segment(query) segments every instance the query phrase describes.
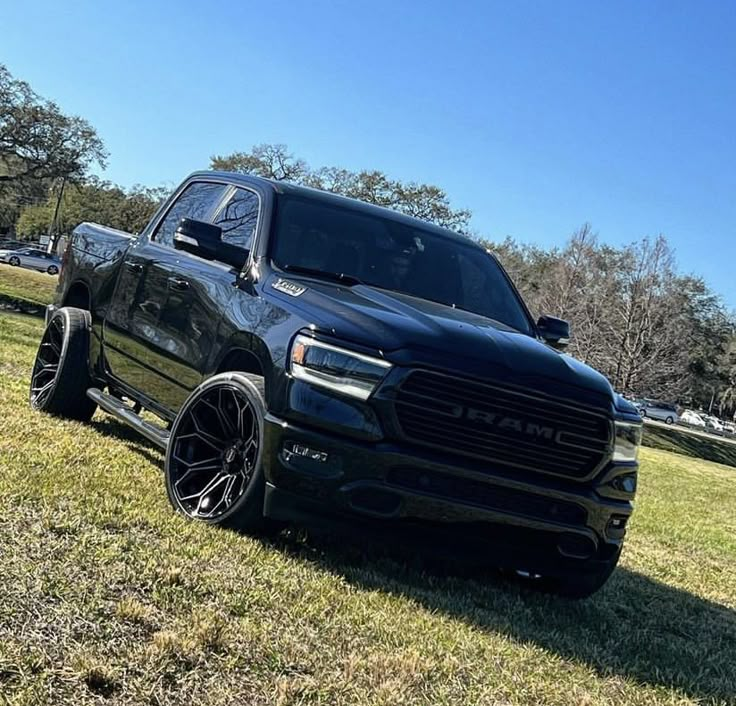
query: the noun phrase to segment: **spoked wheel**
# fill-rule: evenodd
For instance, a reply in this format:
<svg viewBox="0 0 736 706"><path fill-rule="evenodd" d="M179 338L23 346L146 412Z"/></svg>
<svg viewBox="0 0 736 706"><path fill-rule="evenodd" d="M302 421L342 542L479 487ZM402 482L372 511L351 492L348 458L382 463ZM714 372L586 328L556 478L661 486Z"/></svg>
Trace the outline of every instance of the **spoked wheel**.
<svg viewBox="0 0 736 706"><path fill-rule="evenodd" d="M34 365L32 376L30 395L30 401L32 406L37 409L42 409L52 392L55 384L64 345L65 324L64 317L52 317L43 335Z"/></svg>
<svg viewBox="0 0 736 706"><path fill-rule="evenodd" d="M59 269L56 265L52 265L47 268L46 272L50 275L56 275L59 273Z"/></svg>
<svg viewBox="0 0 736 706"><path fill-rule="evenodd" d="M12 266L19 266L20 264L20 259L16 256L14 256L9 259L9 264Z"/></svg>
<svg viewBox="0 0 736 706"><path fill-rule="evenodd" d="M85 394L91 385L88 365L89 343L89 312L66 306L54 312L44 332L37 354L32 373L29 399L31 406L35 409L71 419L89 422L97 406Z"/></svg>
<svg viewBox="0 0 736 706"><path fill-rule="evenodd" d="M261 464L265 407L263 400L263 378L241 373L223 373L209 379L195 390L183 406L172 428L166 458L166 482L168 495L175 508L190 518L250 530L259 529L263 523L263 496L265 484Z"/></svg>

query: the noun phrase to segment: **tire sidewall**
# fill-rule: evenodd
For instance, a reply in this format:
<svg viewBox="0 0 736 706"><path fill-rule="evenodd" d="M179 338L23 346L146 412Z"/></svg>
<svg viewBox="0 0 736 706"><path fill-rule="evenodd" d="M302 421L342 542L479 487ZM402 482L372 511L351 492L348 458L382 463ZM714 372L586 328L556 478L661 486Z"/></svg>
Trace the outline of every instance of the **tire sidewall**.
<svg viewBox="0 0 736 706"><path fill-rule="evenodd" d="M245 375L236 373L221 373L210 378L196 388L182 405L173 423L166 452L164 468L166 489L170 502L177 512L190 519L211 524L226 525L243 511L258 512L262 518L262 507L265 484L265 477L263 469L265 403L260 393L253 383ZM183 506L174 490L171 474L171 462L179 429L189 411L202 395L213 387L229 387L245 394L253 409L259 437L258 450L251 479L242 495L224 513L212 518L193 518Z"/></svg>

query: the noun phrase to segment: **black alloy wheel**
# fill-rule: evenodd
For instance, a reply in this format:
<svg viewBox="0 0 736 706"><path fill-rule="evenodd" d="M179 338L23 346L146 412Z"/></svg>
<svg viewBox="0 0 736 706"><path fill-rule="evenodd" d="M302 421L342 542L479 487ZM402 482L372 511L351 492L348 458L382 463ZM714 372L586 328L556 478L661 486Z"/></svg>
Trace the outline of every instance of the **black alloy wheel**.
<svg viewBox="0 0 736 706"><path fill-rule="evenodd" d="M223 373L207 380L195 390L182 407L173 425L166 456L166 482L169 498L175 508L192 519L249 530L259 529L263 522L262 509L265 483L261 466L265 405L263 401L263 378L242 373Z"/></svg>
<svg viewBox="0 0 736 706"><path fill-rule="evenodd" d="M65 330L65 319L60 316L54 316L50 321L43 335L33 368L30 393L31 406L36 409L43 409L50 398L54 388L64 348Z"/></svg>

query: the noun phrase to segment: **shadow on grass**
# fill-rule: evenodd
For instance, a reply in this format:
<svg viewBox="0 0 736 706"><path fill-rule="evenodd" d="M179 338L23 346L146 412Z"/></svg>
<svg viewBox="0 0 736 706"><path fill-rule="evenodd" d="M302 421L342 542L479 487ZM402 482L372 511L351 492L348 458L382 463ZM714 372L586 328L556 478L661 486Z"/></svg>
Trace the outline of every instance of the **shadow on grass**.
<svg viewBox="0 0 736 706"><path fill-rule="evenodd" d="M163 454L160 448L148 440L130 427L111 416L105 414L102 418L92 420L89 425L93 429L103 435L125 443L127 448L137 453L150 463L163 469Z"/></svg>
<svg viewBox="0 0 736 706"><path fill-rule="evenodd" d="M722 441L716 438L709 438L677 429L657 427L646 425L644 433L644 444L650 447L673 452L689 456L736 467L736 444Z"/></svg>
<svg viewBox="0 0 736 706"><path fill-rule="evenodd" d="M386 535L374 536L351 534L347 537L322 532L305 535L292 531L262 542L297 559L338 575L361 589L376 590L412 600L433 613L440 613L482 631L504 635L518 642L531 644L592 669L602 677L617 677L656 687L675 688L692 699L736 705L736 611L624 568L618 568L606 586L591 598L577 602L535 592L524 582L493 571L464 568L460 565L435 562L428 553L400 548L396 535L386 542ZM107 416L92 422L92 427L103 435L116 438L161 469L164 460L159 449L125 425Z"/></svg>
<svg viewBox="0 0 736 706"><path fill-rule="evenodd" d="M650 686L675 688L692 698L723 703L736 703L736 611L623 568L618 568L607 585L590 599L576 602L533 591L522 580L504 577L500 572L462 570L425 562L420 555L402 556L403 551L379 549L372 540L345 549L345 540L317 534L301 541L283 537L274 546L302 560L319 565L362 589L377 590L408 598L432 612L438 612L483 631L505 635L521 643L531 643L547 651L586 666L605 677L620 677Z"/></svg>
<svg viewBox="0 0 736 706"><path fill-rule="evenodd" d="M37 302L33 302L22 298L15 297L0 293L0 311L5 311L25 314L42 319L45 315L46 305Z"/></svg>

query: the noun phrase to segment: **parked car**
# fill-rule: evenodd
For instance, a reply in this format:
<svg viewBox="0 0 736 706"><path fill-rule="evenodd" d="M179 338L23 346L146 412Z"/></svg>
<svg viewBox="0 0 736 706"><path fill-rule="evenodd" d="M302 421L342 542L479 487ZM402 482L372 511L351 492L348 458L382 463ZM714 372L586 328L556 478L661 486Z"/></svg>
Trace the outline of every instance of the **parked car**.
<svg viewBox="0 0 736 706"><path fill-rule="evenodd" d="M722 422L716 417L712 415L707 415L704 420L705 422L706 431L719 435L724 435L725 431L725 428Z"/></svg>
<svg viewBox="0 0 736 706"><path fill-rule="evenodd" d="M42 272L46 272L51 275L58 275L61 268L61 261L57 256L36 248L26 248L0 250L0 262L4 262L12 266L18 266L29 269L33 269Z"/></svg>
<svg viewBox="0 0 736 706"><path fill-rule="evenodd" d="M659 401L646 401L638 408L641 416L656 420L663 421L667 424L672 424L678 421L679 417L676 408L673 404L666 403Z"/></svg>
<svg viewBox="0 0 736 706"><path fill-rule="evenodd" d="M704 429L706 427L706 423L704 419L697 413L691 410L686 410L680 415L679 422L681 423L690 426Z"/></svg>
<svg viewBox="0 0 736 706"><path fill-rule="evenodd" d="M497 259L469 238L393 211L313 189L233 173L198 172L186 179L137 236L85 222L74 230L32 374L30 401L35 409L88 422L98 406L139 431L164 451L164 483L173 508L190 519L256 532L275 522L381 528L397 543L419 538L432 549L513 570L548 590L576 597L590 595L605 583L618 562L637 484L641 418L600 373L562 353L570 335L568 323L545 315L535 322ZM159 424L138 415L141 407L161 418Z"/></svg>

